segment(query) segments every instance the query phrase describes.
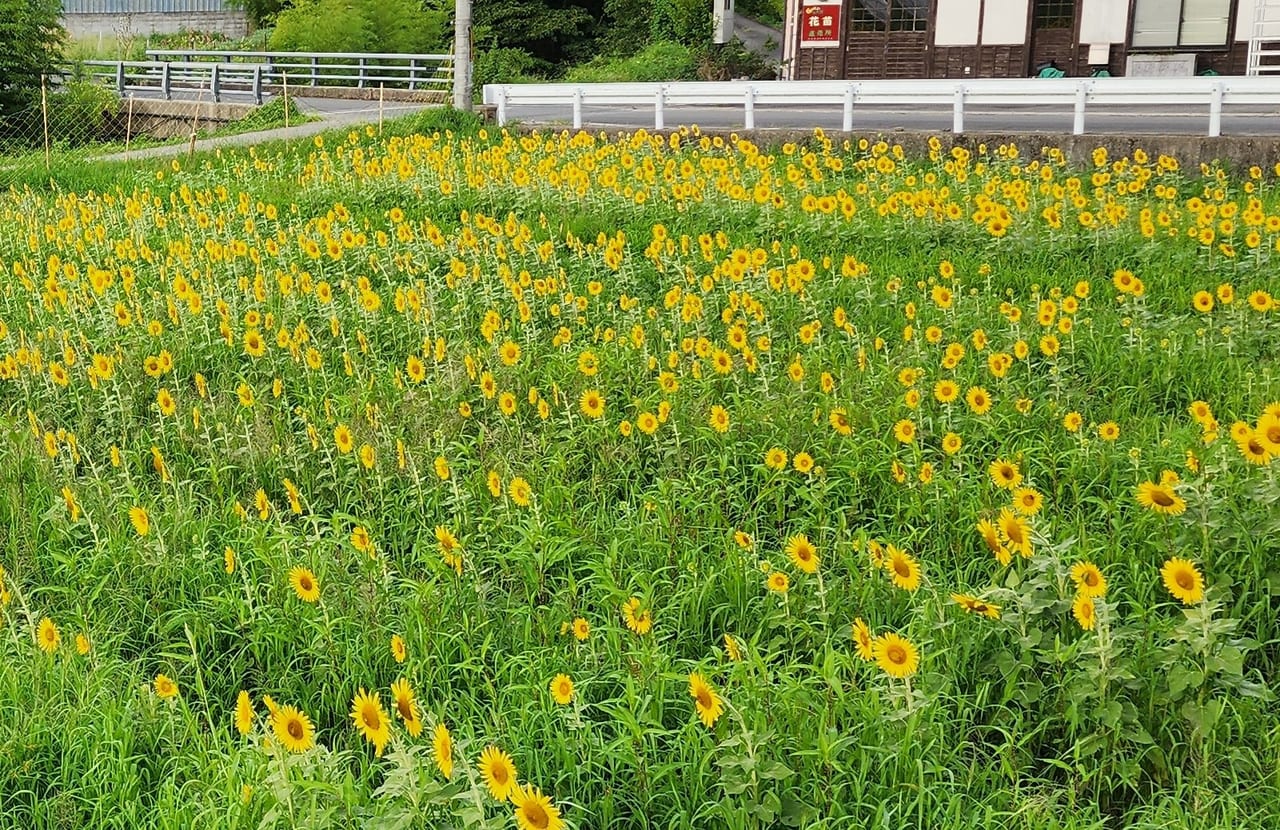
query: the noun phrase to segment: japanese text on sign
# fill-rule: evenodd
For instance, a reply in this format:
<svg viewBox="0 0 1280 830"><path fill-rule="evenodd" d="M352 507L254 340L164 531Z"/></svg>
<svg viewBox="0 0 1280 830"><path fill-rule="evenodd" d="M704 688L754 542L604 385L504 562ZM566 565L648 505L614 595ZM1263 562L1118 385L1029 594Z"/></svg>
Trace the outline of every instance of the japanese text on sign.
<svg viewBox="0 0 1280 830"><path fill-rule="evenodd" d="M804 0L800 12L800 44L801 48L840 47L842 0Z"/></svg>

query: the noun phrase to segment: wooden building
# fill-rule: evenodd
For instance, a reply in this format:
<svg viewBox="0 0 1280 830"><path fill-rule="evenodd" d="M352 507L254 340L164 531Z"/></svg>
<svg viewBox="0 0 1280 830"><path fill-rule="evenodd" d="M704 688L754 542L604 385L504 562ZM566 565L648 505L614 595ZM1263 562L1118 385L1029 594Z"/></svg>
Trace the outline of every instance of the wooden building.
<svg viewBox="0 0 1280 830"><path fill-rule="evenodd" d="M1104 70L1113 75L1193 75L1210 69L1220 74L1245 74L1251 38L1267 7L1280 4L1277 0L787 0L783 76L793 79L1021 77L1036 75L1049 65L1069 76L1088 76Z"/></svg>

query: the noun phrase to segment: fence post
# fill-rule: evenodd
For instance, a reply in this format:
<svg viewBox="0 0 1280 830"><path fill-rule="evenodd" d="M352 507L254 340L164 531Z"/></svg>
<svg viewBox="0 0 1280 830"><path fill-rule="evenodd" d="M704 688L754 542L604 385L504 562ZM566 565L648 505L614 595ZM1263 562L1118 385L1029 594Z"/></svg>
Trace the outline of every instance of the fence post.
<svg viewBox="0 0 1280 830"><path fill-rule="evenodd" d="M220 103L219 63L213 63L211 69L210 87L213 103Z"/></svg>
<svg viewBox="0 0 1280 830"><path fill-rule="evenodd" d="M253 75L253 92L256 104L260 107L263 103L262 76L262 66L259 64L254 66Z"/></svg>
<svg viewBox="0 0 1280 830"><path fill-rule="evenodd" d="M118 94L123 95L125 88L125 67L123 61L118 61L116 65L116 88Z"/></svg>
<svg viewBox="0 0 1280 830"><path fill-rule="evenodd" d="M842 126L842 131L846 133L852 132L853 124L853 112L856 92L856 88L854 84L848 84L845 89L843 109Z"/></svg>
<svg viewBox="0 0 1280 830"><path fill-rule="evenodd" d="M507 92L505 86L498 88L497 106L496 113L497 122L499 127L505 126L507 122Z"/></svg>
<svg viewBox="0 0 1280 830"><path fill-rule="evenodd" d="M161 75L161 86L163 95L166 100L171 100L172 96L171 79L171 63L167 60L162 64Z"/></svg>
<svg viewBox="0 0 1280 830"><path fill-rule="evenodd" d="M1222 82L1217 82L1212 85L1209 112L1209 128L1208 133L1209 137L1219 137L1221 133L1221 124L1224 93L1224 86Z"/></svg>
<svg viewBox="0 0 1280 830"><path fill-rule="evenodd" d="M581 87L577 87L574 92L573 105L573 126L575 130L580 130L582 126L583 91Z"/></svg>
<svg viewBox="0 0 1280 830"><path fill-rule="evenodd" d="M1088 81L1081 81L1077 84L1074 108L1073 135L1082 135L1085 130L1085 112L1088 89Z"/></svg>
<svg viewBox="0 0 1280 830"><path fill-rule="evenodd" d="M957 85L955 89L953 104L953 124L952 131L955 136L964 133L964 110L965 88L961 85Z"/></svg>
<svg viewBox="0 0 1280 830"><path fill-rule="evenodd" d="M654 116L655 130L661 130L665 129L665 117L664 113L665 91L665 87L660 86L655 94L655 107Z"/></svg>
<svg viewBox="0 0 1280 830"><path fill-rule="evenodd" d="M748 131L755 131L755 116L754 112L755 96L755 88L749 85L745 93L744 120L744 129Z"/></svg>
<svg viewBox="0 0 1280 830"><path fill-rule="evenodd" d="M314 87L317 85L318 80L317 76L318 68L318 59L313 55L310 59L310 66L311 70L310 77L310 85Z"/></svg>
<svg viewBox="0 0 1280 830"><path fill-rule="evenodd" d="M417 62L416 58L410 58L409 77L409 90L412 91L416 89L417 71Z"/></svg>
<svg viewBox="0 0 1280 830"><path fill-rule="evenodd" d="M366 58L362 57L358 61L358 69L359 73L357 85L357 88L363 88L365 85Z"/></svg>

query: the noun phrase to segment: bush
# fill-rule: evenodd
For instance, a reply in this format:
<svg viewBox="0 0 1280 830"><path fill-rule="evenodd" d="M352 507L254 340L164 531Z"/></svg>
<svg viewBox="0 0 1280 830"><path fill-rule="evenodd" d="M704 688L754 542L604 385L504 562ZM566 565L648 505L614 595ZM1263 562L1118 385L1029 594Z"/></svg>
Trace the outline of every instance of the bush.
<svg viewBox="0 0 1280 830"><path fill-rule="evenodd" d="M299 0L296 4L278 14L270 43L272 50L315 52L427 52L440 46L444 22L443 13L425 11L416 0Z"/></svg>
<svg viewBox="0 0 1280 830"><path fill-rule="evenodd" d="M473 69L473 87L477 92L486 84L495 84L516 83L541 80L549 66L522 49L498 47L485 50L478 54Z"/></svg>
<svg viewBox="0 0 1280 830"><path fill-rule="evenodd" d="M697 72L699 79L710 81L722 81L740 78L748 78L754 80L776 80L776 63L750 50L739 40L735 38L727 44L710 46L700 52Z"/></svg>
<svg viewBox="0 0 1280 830"><path fill-rule="evenodd" d="M587 63L571 69L565 76L565 81L573 83L642 82L694 80L698 77L698 61L694 51L682 44L665 41L651 44L635 55L625 58L613 58L599 57Z"/></svg>
<svg viewBox="0 0 1280 830"><path fill-rule="evenodd" d="M474 134L484 125L478 114L457 109L451 106L444 106L425 110L413 120L413 128L415 132L426 134L437 132L451 132L455 134Z"/></svg>

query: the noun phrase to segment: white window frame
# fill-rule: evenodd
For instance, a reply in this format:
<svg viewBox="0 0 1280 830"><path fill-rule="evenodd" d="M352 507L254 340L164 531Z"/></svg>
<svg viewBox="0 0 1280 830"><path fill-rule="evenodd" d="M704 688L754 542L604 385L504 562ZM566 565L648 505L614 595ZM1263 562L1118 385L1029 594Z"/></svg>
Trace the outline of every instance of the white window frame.
<svg viewBox="0 0 1280 830"><path fill-rule="evenodd" d="M1231 46L1231 20L1235 5L1233 0L1134 0L1130 44L1133 49L1225 49ZM1171 11L1173 6L1178 9L1172 28L1138 28L1144 25L1144 10L1147 18ZM1221 6L1221 17L1213 16L1188 19L1188 12L1204 6ZM1172 37L1161 37L1172 31Z"/></svg>

